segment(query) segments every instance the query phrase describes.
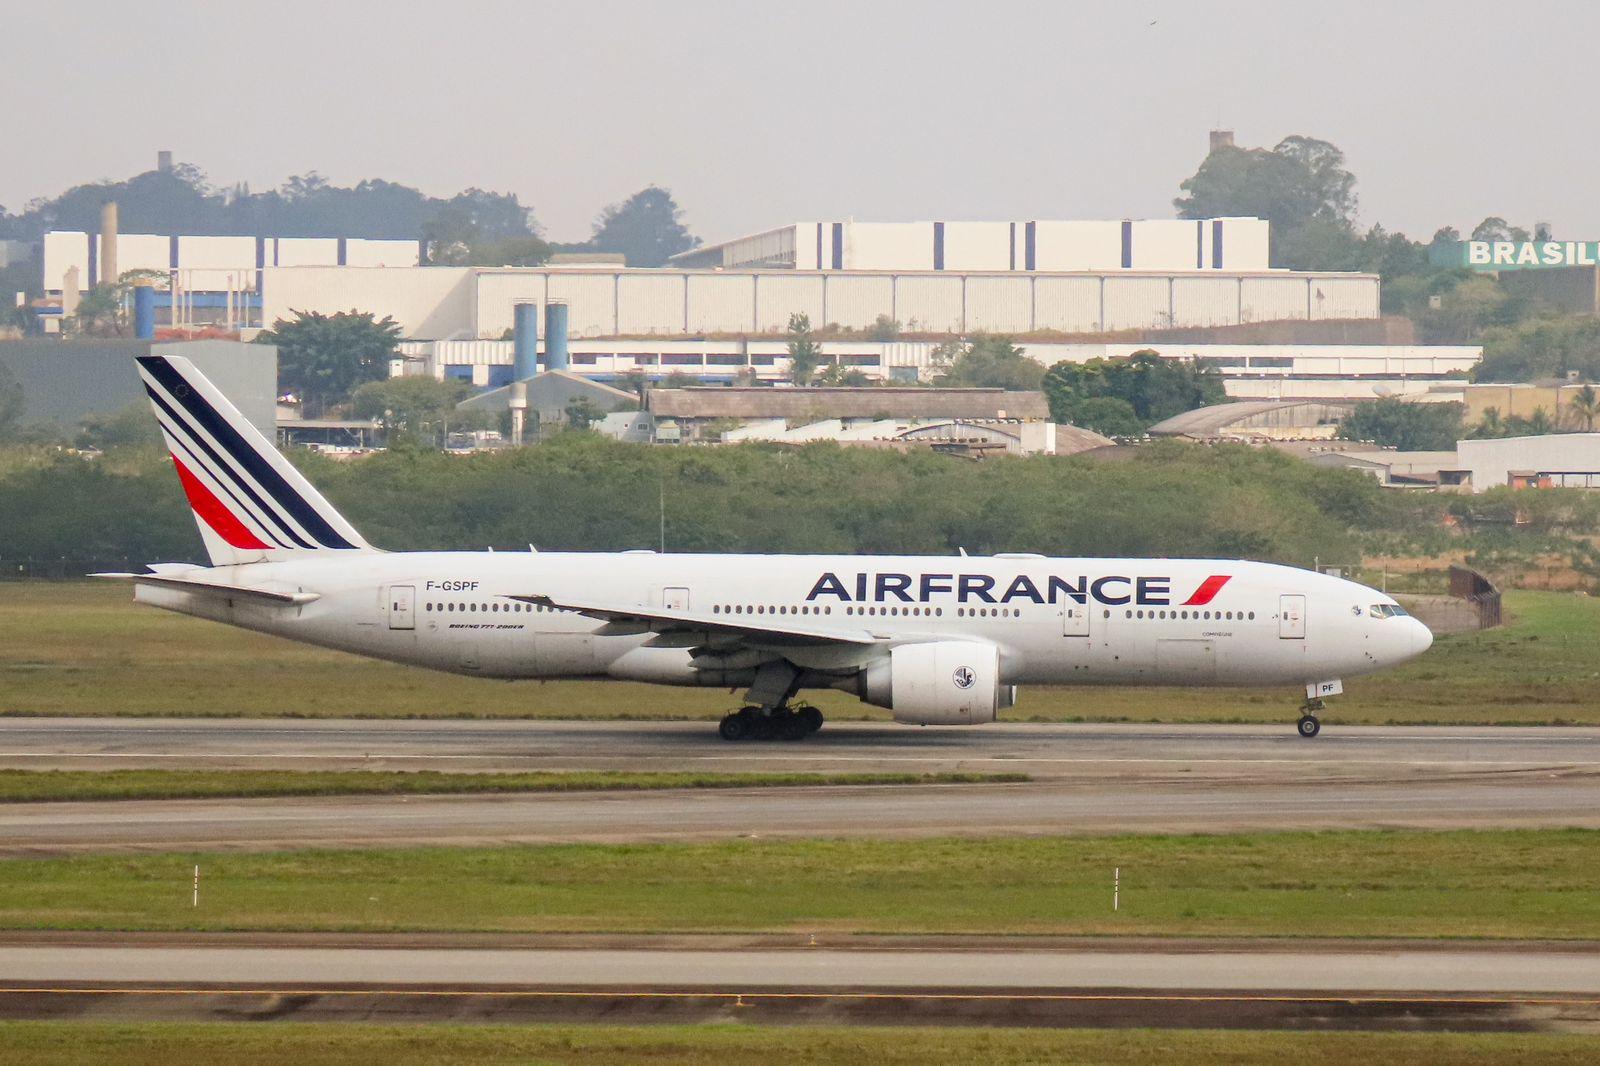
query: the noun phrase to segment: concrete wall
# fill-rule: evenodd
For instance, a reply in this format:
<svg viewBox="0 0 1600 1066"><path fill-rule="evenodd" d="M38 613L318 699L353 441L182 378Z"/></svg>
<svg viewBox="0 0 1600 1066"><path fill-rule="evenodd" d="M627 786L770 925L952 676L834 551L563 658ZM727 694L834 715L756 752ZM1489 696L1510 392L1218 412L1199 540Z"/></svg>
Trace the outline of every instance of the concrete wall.
<svg viewBox="0 0 1600 1066"><path fill-rule="evenodd" d="M277 348L270 346L216 340L158 344L136 341L102 341L68 342L46 340L0 342L0 363L7 367L22 386L24 401L23 422L47 421L71 428L89 414L115 412L135 403L144 405L147 401L135 367L134 357L150 353L188 357L271 440L276 428Z"/></svg>

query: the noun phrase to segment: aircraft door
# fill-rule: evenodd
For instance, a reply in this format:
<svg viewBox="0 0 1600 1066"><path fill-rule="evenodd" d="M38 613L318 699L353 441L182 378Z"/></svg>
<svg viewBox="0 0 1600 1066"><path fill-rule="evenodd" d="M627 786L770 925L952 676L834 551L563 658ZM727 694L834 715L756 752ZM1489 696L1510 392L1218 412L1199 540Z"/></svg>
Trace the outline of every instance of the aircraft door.
<svg viewBox="0 0 1600 1066"><path fill-rule="evenodd" d="M388 587L387 600L388 627L392 630L415 630L415 587L410 585L393 585Z"/></svg>
<svg viewBox="0 0 1600 1066"><path fill-rule="evenodd" d="M1085 604L1079 604L1067 599L1063 611L1063 635L1067 637L1088 637L1090 633L1090 607Z"/></svg>
<svg viewBox="0 0 1600 1066"><path fill-rule="evenodd" d="M1281 639L1304 639L1306 635L1306 595L1280 595L1279 629Z"/></svg>
<svg viewBox="0 0 1600 1066"><path fill-rule="evenodd" d="M689 589L684 587L667 587L662 590L662 607L667 610L678 611L687 611L689 607Z"/></svg>

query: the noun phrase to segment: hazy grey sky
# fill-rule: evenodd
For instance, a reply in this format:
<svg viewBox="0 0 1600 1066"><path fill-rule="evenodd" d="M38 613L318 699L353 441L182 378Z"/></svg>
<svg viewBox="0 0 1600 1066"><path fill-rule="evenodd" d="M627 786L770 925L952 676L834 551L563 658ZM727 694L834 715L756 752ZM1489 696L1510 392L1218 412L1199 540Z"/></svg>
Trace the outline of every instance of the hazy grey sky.
<svg viewBox="0 0 1600 1066"><path fill-rule="evenodd" d="M1169 217L1178 182L1195 170L1218 119L1247 145L1270 145L1291 132L1319 136L1342 146L1357 177L1363 217L1426 239L1441 224L1469 227L1486 214L1553 222L1558 236L1600 239L1595 77L1600 4L1572 2L1165 3L871 2L728 3L534 2L268 2L244 5L163 0L157 3L28 4L0 21L11 42L0 65L0 199L10 210L78 182L148 170L163 147L223 184L245 179L258 188L314 168L339 183L380 176L444 195L469 186L517 192L555 239L582 239L599 208L653 181L672 189L693 231L709 240L799 219Z"/></svg>

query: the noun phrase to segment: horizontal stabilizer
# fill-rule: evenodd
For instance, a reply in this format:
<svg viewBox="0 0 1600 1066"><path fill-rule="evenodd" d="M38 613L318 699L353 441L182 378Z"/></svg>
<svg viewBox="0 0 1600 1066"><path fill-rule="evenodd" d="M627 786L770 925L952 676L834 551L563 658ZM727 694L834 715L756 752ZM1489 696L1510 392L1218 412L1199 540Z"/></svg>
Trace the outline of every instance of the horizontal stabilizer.
<svg viewBox="0 0 1600 1066"><path fill-rule="evenodd" d="M271 604L301 606L320 599L320 593L299 591L283 592L151 574L113 573L99 573L88 575L95 578L128 580L139 584L229 599L242 599Z"/></svg>

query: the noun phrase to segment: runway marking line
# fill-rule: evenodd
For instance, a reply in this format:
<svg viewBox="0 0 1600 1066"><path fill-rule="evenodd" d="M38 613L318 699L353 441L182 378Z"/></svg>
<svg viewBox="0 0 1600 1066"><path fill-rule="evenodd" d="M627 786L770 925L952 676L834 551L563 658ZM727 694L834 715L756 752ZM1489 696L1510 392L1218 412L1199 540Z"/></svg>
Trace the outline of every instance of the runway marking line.
<svg viewBox="0 0 1600 1066"><path fill-rule="evenodd" d="M589 990L494 990L265 988L261 989L0 987L0 994L188 996L253 996L286 995L342 997L368 996L564 998L782 1000L839 999L941 1001L968 1000L997 1001L1241 1003L1306 1003L1368 1005L1389 1004L1456 1005L1600 1006L1600 997L1473 996L1319 996L1116 993L941 993L849 992L611 991L600 988Z"/></svg>

